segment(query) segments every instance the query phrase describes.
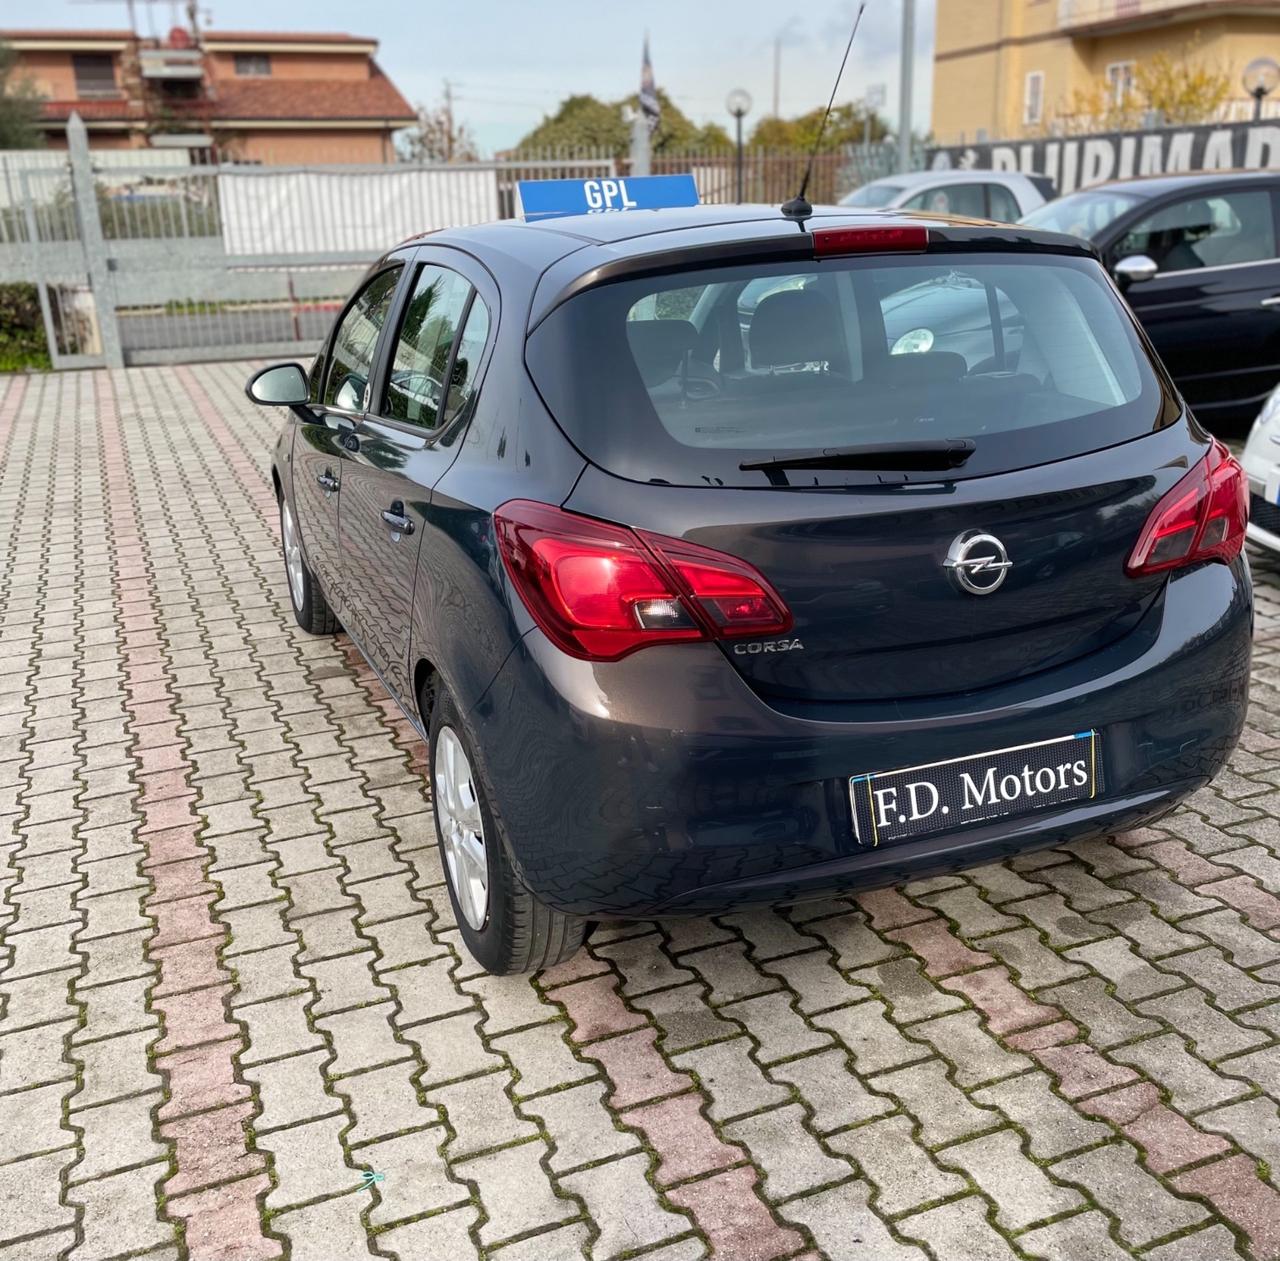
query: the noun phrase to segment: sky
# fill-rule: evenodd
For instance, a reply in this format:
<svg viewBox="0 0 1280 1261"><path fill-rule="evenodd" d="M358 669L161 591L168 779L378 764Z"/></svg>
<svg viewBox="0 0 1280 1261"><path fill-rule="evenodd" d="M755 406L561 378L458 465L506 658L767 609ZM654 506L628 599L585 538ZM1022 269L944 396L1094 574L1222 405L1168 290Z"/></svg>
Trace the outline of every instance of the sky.
<svg viewBox="0 0 1280 1261"><path fill-rule="evenodd" d="M732 122L723 105L729 90L743 87L755 101L745 125L772 111L774 39L781 40L780 110L787 117L825 103L857 6L851 0L636 0L630 4L614 0L369 0L361 5L337 0L203 0L201 21L212 28L343 31L379 40L379 63L412 103L438 104L446 81L452 82L456 115L467 123L485 153L512 145L569 94L585 92L614 100L638 89L643 36L648 31L657 83L696 121ZM871 84L886 87L885 114L896 126L902 0L870 0L837 100L859 99ZM126 0L43 0L38 9L27 0L0 0L0 27L126 27ZM935 0L917 0L917 46L913 125L917 131L928 130ZM138 28L143 35L168 31L184 6L165 0L137 0Z"/></svg>

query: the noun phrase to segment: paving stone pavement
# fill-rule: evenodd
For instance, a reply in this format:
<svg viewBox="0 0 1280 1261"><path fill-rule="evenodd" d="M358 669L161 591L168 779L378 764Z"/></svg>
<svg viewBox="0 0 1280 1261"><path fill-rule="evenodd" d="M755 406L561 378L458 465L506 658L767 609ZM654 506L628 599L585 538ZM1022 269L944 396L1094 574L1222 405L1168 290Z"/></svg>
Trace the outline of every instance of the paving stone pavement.
<svg viewBox="0 0 1280 1261"><path fill-rule="evenodd" d="M1228 770L1158 827L846 900L698 920L602 925L580 957L531 979L485 977L462 948L443 886L416 737L346 640L304 637L289 616L266 461L279 416L245 402L244 364L7 378L0 382L0 1246L0 1261L257 1258L542 1261L613 1258L844 1261L1274 1260L1280 1248L1280 565L1257 557L1258 621L1251 722Z"/></svg>

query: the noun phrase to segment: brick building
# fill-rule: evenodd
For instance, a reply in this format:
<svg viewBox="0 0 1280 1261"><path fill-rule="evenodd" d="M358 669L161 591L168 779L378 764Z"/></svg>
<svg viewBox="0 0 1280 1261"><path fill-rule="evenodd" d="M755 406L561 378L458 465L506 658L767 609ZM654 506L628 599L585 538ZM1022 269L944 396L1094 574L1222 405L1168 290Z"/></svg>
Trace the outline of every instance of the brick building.
<svg viewBox="0 0 1280 1261"><path fill-rule="evenodd" d="M394 160L392 133L415 122L412 108L375 61L377 42L341 33L208 31L195 36L180 26L162 40L143 38L128 30L0 30L0 40L17 52L17 78L28 77L44 99L40 119L52 148L64 145L63 130L73 110L85 120L95 148L127 148L191 146L215 148L222 157L274 163L343 162L380 163Z"/></svg>

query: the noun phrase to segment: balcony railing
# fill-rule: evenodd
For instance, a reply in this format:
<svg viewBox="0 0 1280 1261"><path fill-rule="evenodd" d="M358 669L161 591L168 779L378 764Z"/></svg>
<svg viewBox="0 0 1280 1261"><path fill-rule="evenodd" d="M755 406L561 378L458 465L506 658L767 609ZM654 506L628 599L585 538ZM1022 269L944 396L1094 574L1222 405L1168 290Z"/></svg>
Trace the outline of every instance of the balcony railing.
<svg viewBox="0 0 1280 1261"><path fill-rule="evenodd" d="M1071 30L1120 23L1140 22L1146 18L1157 19L1174 15L1179 11L1198 12L1211 11L1231 4L1233 0L1058 0L1058 25L1060 29Z"/></svg>
<svg viewBox="0 0 1280 1261"><path fill-rule="evenodd" d="M154 48L140 50L138 56L140 72L144 79L180 79L197 80L203 77L203 56L199 49Z"/></svg>

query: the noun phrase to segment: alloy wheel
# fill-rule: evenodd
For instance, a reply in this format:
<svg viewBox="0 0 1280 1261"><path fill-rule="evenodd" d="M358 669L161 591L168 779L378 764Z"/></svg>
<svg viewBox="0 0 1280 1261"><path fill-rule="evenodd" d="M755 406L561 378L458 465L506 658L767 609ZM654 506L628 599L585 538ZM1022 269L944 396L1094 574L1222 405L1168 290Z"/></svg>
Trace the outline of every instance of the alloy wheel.
<svg viewBox="0 0 1280 1261"><path fill-rule="evenodd" d="M288 580L295 608L302 611L305 601L305 573L298 531L287 500L282 503L282 542Z"/></svg>
<svg viewBox="0 0 1280 1261"><path fill-rule="evenodd" d="M442 726L437 736L435 764L435 808L443 839L445 856L452 886L464 919L472 929L479 931L485 922L488 906L488 870L483 821L473 772L461 741L451 727Z"/></svg>

